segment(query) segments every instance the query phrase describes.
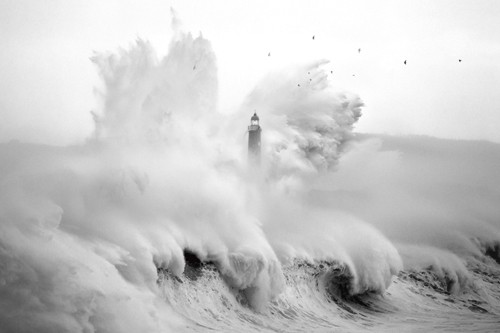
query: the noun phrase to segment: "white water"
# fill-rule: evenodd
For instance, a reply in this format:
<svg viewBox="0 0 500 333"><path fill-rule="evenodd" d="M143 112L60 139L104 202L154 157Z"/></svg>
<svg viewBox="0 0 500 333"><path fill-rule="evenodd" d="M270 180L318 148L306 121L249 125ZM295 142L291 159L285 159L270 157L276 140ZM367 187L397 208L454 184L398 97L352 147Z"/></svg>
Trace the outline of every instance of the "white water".
<svg viewBox="0 0 500 333"><path fill-rule="evenodd" d="M93 113L97 130L85 145L60 148L13 142L0 145L0 326L4 332L160 332L186 330L263 331L321 331L414 330L453 331L468 325L471 330L490 331L499 325L498 265L484 253L500 243L499 175L500 146L484 142L455 142L426 138L375 137L353 133L353 126L361 115L362 103L357 95L331 90L325 60L269 74L247 97L240 110L228 116L217 113L217 62L208 40L177 31L167 56L158 60L150 44L140 40L128 49L112 54L97 54L93 59L104 81L99 106ZM263 128L263 164L260 170L247 169L245 128L254 109L260 115ZM194 282L185 276L184 249L194 252L202 261L213 262ZM339 294L338 281L347 281L345 291ZM342 274L334 274L327 266L342 267Z"/></svg>

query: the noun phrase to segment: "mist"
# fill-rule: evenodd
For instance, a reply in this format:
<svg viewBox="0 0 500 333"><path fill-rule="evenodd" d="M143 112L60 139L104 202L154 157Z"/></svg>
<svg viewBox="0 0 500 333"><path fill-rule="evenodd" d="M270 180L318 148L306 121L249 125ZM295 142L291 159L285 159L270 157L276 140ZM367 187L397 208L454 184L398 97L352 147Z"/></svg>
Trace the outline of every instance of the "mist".
<svg viewBox="0 0 500 333"><path fill-rule="evenodd" d="M95 53L92 59L102 80L93 114L94 130L84 145L56 147L11 141L0 145L0 294L0 326L15 332L98 332L179 331L187 323L161 295L157 282L159 267L181 277L186 264L183 253L187 249L204 261L215 262L226 284L244 293L252 309L265 312L268 304L286 288L282 269L297 259L313 262L328 260L343 263L354 277L349 292L354 295L370 292L383 294L400 270L428 268L452 281L452 292L459 293L472 284L463 259L469 256L484 261L486 250L500 244L499 169L500 147L494 143L439 140L425 137L387 137L355 133L355 123L362 117L363 101L354 93L332 89L326 59L277 70L262 79L233 114L220 114L216 56L208 39L176 29L167 55L159 59L150 43L142 39L116 52ZM263 129L263 159L260 170L248 167L245 129L254 111L259 115Z"/></svg>

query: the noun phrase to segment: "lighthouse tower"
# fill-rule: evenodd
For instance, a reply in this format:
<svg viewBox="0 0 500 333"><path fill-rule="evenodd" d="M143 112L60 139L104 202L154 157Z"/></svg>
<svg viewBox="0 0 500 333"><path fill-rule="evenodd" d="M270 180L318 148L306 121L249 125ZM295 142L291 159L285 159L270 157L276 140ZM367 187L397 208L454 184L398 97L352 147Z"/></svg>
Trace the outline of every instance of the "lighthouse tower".
<svg viewBox="0 0 500 333"><path fill-rule="evenodd" d="M248 157L249 163L257 165L261 164L260 163L261 149L261 128L259 124L259 118L255 112L251 119L251 124L248 128L248 135L249 133L248 142Z"/></svg>

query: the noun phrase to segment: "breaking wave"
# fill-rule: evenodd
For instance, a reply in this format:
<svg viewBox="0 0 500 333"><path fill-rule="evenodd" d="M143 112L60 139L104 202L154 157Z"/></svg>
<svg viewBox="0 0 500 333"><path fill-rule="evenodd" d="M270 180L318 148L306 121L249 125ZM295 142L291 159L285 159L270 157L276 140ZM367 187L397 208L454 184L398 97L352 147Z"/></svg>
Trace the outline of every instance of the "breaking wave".
<svg viewBox="0 0 500 333"><path fill-rule="evenodd" d="M159 59L149 42L139 39L127 49L92 56L103 82L98 94L99 104L92 113L95 123L94 135L82 146L54 147L15 142L0 144L0 327L7 332L159 332L184 330L299 331L325 331L337 327L352 331L414 327L415 323L442 330L471 319L473 327L486 330L498 324L500 296L498 288L500 179L497 174L500 146L482 142L465 143L425 138L397 138L362 135L353 132L364 105L356 94L332 90L324 60L270 74L252 91L237 112L227 116L217 112L218 89L216 57L209 40L176 30L167 55ZM249 169L246 159L246 137L242 135L255 109L262 120L262 168ZM308 75L308 85L297 86ZM436 316L425 317L432 310Z"/></svg>

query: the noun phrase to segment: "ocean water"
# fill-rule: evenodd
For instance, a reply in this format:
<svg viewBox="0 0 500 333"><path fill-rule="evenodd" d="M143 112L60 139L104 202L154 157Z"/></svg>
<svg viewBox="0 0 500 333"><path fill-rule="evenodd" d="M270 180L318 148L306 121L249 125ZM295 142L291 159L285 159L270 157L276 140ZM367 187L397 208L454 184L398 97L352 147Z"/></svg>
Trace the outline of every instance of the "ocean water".
<svg viewBox="0 0 500 333"><path fill-rule="evenodd" d="M0 332L203 332L207 331L278 332L450 332L465 331L490 332L500 331L500 145L491 142L448 140L425 137L400 137L357 133L354 126L363 113L363 100L354 93L333 90L323 60L271 73L263 79L232 114L219 113L216 56L207 39L177 31L166 56L159 59L149 43L140 39L128 49L94 55L93 60L102 79L96 109L92 111L96 130L82 146L56 147L13 141L0 144ZM260 116L262 131L262 164L258 167L247 164L247 126L254 111ZM295 82L310 72L310 84L299 89Z"/></svg>
<svg viewBox="0 0 500 333"><path fill-rule="evenodd" d="M167 274L161 273L159 283L165 298L187 321L186 327L188 331L201 332L209 331L280 332L418 332L422 331L443 332L496 332L499 326L499 266L491 263L477 262L469 264L473 273L474 285L468 290L459 294L450 294L444 281L428 270L407 272L402 272L393 278L391 286L383 294L366 294L354 296L341 295L337 290L344 281L337 264L324 262L314 265L302 262L296 262L284 267L286 286L284 292L271 302L264 311L258 312L249 307L244 295L227 285L214 266L201 267L199 275L195 278L188 276L173 278Z"/></svg>

